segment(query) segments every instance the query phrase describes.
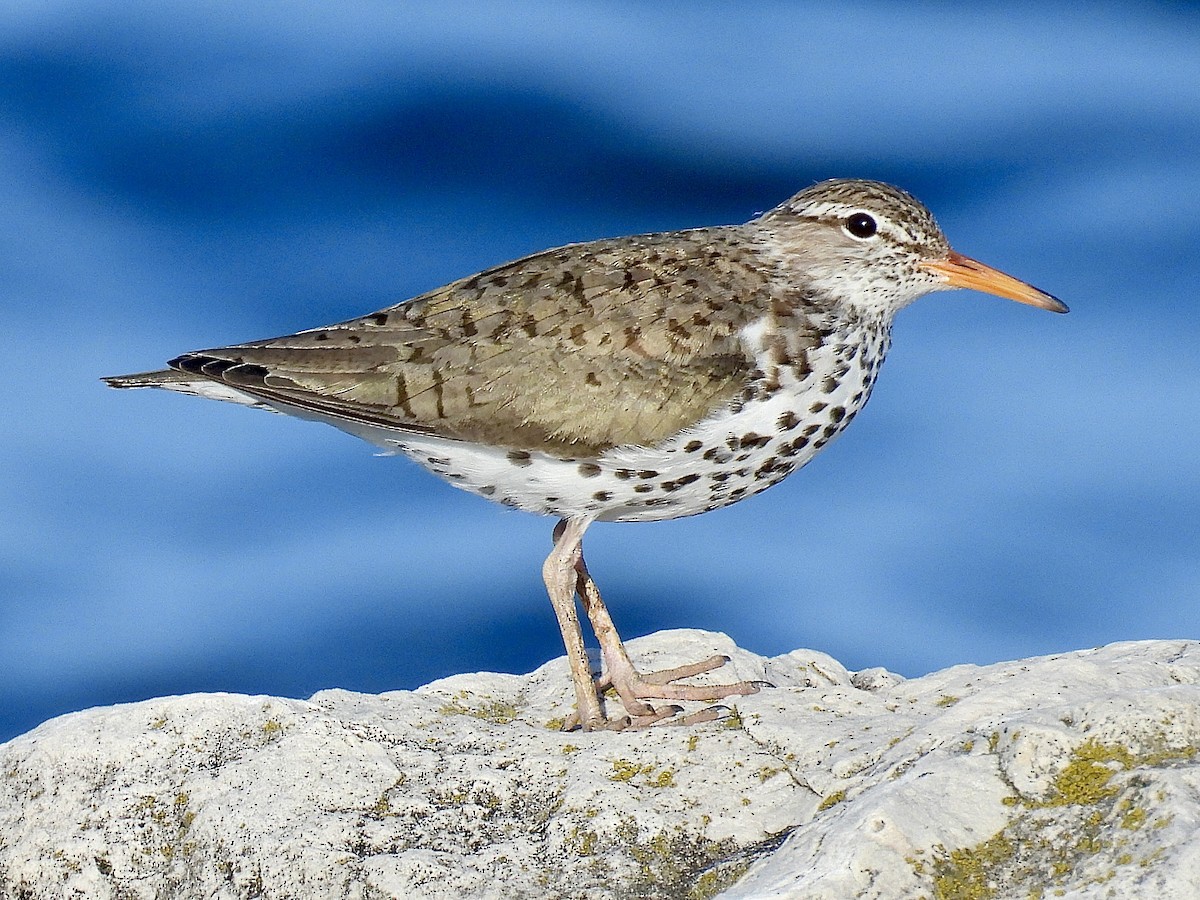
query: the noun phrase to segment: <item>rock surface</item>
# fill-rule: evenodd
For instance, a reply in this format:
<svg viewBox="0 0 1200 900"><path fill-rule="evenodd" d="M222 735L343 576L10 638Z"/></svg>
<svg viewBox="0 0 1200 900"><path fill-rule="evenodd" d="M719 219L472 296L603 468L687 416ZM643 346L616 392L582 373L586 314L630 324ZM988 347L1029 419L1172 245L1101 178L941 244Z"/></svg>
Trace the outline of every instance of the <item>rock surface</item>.
<svg viewBox="0 0 1200 900"><path fill-rule="evenodd" d="M1200 897L1200 643L1139 642L984 667L961 666L908 681L879 669L852 673L827 656L804 650L767 660L738 648L722 634L674 630L630 642L642 668L662 668L723 651L734 661L715 677L766 679L777 686L739 701L727 719L690 728L661 727L634 733L561 733L554 728L572 708L565 660L555 660L528 676L460 675L413 691L371 695L325 690L307 701L219 694L172 697L66 715L0 747L0 896L18 898L665 898L871 898Z"/></svg>

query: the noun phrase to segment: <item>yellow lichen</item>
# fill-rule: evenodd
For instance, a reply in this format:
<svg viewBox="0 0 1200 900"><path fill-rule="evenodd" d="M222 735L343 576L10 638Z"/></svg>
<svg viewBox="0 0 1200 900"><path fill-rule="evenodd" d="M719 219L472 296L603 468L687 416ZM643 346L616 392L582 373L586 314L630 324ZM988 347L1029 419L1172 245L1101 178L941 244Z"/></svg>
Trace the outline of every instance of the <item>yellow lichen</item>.
<svg viewBox="0 0 1200 900"><path fill-rule="evenodd" d="M470 706L463 702L470 699L465 691L461 691L440 707L439 712L443 715L466 715L496 724L509 724L520 714L518 708L511 702L486 698L476 705Z"/></svg>
<svg viewBox="0 0 1200 900"><path fill-rule="evenodd" d="M663 769L655 778L646 780L648 784L657 788L665 788L674 786L674 772L669 769Z"/></svg>
<svg viewBox="0 0 1200 900"><path fill-rule="evenodd" d="M641 765L624 759L613 760L613 773L609 776L610 780L620 782L628 782L641 773L642 769Z"/></svg>
<svg viewBox="0 0 1200 900"><path fill-rule="evenodd" d="M824 797L818 807L818 811L824 811L844 801L847 793L843 790L838 790Z"/></svg>
<svg viewBox="0 0 1200 900"><path fill-rule="evenodd" d="M944 855L935 859L933 884L935 900L986 900L996 896L996 889L990 878L991 871L1010 860L1015 852L1015 844L1001 832L976 847L942 851Z"/></svg>
<svg viewBox="0 0 1200 900"><path fill-rule="evenodd" d="M1129 839L1107 837L1115 824L1128 831L1142 829L1148 821L1147 800L1141 781L1116 780L1119 773L1139 767L1161 765L1196 756L1197 747L1171 747L1162 739L1136 751L1124 745L1091 739L1076 747L1065 760L1044 798L1003 797L1001 804L1021 811L999 832L977 846L950 850L934 847L929 864L919 858L909 861L917 875L933 875L934 897L943 900L986 900L1002 891L1004 896L1016 896L1018 890L1028 891L1028 897L1060 896L1073 878L1100 885L1117 877L1117 868L1135 863L1134 855L1125 848ZM1081 866L1105 853L1111 865L1085 878ZM1152 865L1157 856L1153 854L1136 862L1141 866ZM988 744L993 751L998 744L999 735L994 732Z"/></svg>
<svg viewBox="0 0 1200 900"><path fill-rule="evenodd" d="M1133 807L1126 812L1122 818L1120 823L1120 827L1127 830L1137 830L1143 827L1148 816L1147 810L1142 807Z"/></svg>
<svg viewBox="0 0 1200 900"><path fill-rule="evenodd" d="M655 774L659 766L652 764L641 764L624 759L613 760L613 773L608 776L611 781L631 783L638 776L644 776L641 785L646 787L665 788L674 786L674 771L668 767L663 768Z"/></svg>

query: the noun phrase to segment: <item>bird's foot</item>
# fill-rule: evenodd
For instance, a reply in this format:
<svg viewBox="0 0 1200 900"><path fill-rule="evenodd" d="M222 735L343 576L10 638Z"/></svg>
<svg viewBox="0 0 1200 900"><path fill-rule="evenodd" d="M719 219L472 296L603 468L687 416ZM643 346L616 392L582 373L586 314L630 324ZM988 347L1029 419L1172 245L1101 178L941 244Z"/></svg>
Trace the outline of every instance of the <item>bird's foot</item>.
<svg viewBox="0 0 1200 900"><path fill-rule="evenodd" d="M638 673L631 665L623 665L621 659L616 660L617 665L609 670L598 685L601 690L611 687L615 691L631 715L642 715L649 706L640 701L650 699L697 701L719 700L727 697L753 694L770 684L764 681L744 681L732 683L708 685L674 684L677 680L712 671L730 662L730 656L715 655L699 662L645 674Z"/></svg>
<svg viewBox="0 0 1200 900"><path fill-rule="evenodd" d="M669 725L693 725L718 719L730 713L728 708L720 705L712 706L683 715L683 707L675 704L655 707L643 701L650 699L708 701L753 694L771 684L765 681L748 681L710 685L692 685L674 684L677 680L712 671L731 661L726 655L715 655L699 662L645 674L638 673L632 666L618 665L617 669L606 672L595 684L599 694L615 693L627 715L615 718L601 716L584 723L574 714L564 722L564 731L580 727L584 730L637 730L660 724Z"/></svg>

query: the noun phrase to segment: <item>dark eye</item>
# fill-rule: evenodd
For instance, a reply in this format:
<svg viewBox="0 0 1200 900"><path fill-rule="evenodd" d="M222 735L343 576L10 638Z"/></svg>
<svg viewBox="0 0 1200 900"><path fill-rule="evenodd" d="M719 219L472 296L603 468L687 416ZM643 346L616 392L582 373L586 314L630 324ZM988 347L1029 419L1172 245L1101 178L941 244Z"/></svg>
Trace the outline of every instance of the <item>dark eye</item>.
<svg viewBox="0 0 1200 900"><path fill-rule="evenodd" d="M845 220L844 227L854 237L864 239L873 236L877 230L877 223L873 217L863 212L859 212L851 215Z"/></svg>

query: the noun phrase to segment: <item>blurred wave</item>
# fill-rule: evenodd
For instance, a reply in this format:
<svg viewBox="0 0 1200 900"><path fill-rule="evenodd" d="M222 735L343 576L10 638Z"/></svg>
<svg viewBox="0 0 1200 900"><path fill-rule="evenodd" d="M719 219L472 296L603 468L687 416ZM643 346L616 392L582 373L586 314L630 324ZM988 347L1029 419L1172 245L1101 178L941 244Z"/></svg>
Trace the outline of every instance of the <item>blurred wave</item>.
<svg viewBox="0 0 1200 900"><path fill-rule="evenodd" d="M588 557L625 636L682 625L720 629L761 653L814 645L854 667L885 665L906 673L1136 638L1196 636L1200 538L1192 522L1200 499L1195 249L1200 227L1189 213L1200 183L1200 54L1193 6L1110 4L1073 11L1032 5L988 12L934 3L830 10L812 4L620 3L261 4L93 2L10 3L0 10L0 319L6 416L0 468L0 740L66 710L177 691L232 690L302 696L321 688L396 689L465 669L529 670L561 650L538 575L552 523L489 506L327 428L178 397L104 391L98 376L155 367L183 350L293 331L372 310L482 268L548 246L609 235L744 220L818 178L847 174L896 181L928 202L958 248L1061 295L1074 311L1063 320L969 294L930 298L904 312L878 393L846 437L804 472L757 499L695 520L590 531Z"/></svg>

